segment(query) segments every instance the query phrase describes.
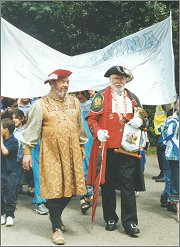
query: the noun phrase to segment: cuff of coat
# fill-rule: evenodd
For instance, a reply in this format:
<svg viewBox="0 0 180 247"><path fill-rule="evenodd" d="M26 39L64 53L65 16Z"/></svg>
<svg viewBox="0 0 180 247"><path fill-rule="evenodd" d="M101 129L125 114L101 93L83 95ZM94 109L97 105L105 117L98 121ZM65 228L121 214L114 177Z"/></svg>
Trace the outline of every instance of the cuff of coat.
<svg viewBox="0 0 180 247"><path fill-rule="evenodd" d="M25 147L24 150L24 155L30 155L31 153L31 148L27 147Z"/></svg>

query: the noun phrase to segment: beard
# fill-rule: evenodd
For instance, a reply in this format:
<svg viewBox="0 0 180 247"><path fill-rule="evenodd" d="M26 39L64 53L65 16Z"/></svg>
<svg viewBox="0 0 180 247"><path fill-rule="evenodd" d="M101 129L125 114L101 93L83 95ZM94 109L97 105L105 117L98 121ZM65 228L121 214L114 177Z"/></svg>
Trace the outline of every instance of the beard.
<svg viewBox="0 0 180 247"><path fill-rule="evenodd" d="M111 86L113 90L117 93L122 93L124 90L124 86L123 86L120 88L118 88L112 85L113 86Z"/></svg>
<svg viewBox="0 0 180 247"><path fill-rule="evenodd" d="M67 94L67 90L66 92L64 91L65 92L61 91L55 90L56 94L62 99L64 99Z"/></svg>

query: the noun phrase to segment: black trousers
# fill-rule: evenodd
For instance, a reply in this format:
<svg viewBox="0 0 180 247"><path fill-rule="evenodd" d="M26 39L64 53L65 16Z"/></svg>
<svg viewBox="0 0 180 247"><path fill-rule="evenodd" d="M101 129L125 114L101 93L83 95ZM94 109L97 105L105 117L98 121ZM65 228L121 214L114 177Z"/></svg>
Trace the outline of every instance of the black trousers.
<svg viewBox="0 0 180 247"><path fill-rule="evenodd" d="M14 218L15 217L14 213L16 208L16 172L2 172L1 175L1 215L6 214L6 217L10 216Z"/></svg>
<svg viewBox="0 0 180 247"><path fill-rule="evenodd" d="M159 140L160 135L156 135L156 147L157 155L158 163L160 171L160 174L163 175L163 170L164 156L165 148L163 147L159 147L157 144L158 138Z"/></svg>
<svg viewBox="0 0 180 247"><path fill-rule="evenodd" d="M108 220L114 220L117 222L119 218L116 212L116 189L121 191L121 221L124 228L126 228L132 223L138 224L136 204L135 190L134 187L136 163L136 158L126 155L114 152L114 149L107 149L106 176L106 183L101 186L102 202L104 220L108 223Z"/></svg>
<svg viewBox="0 0 180 247"><path fill-rule="evenodd" d="M53 232L56 228L60 228L60 218L62 214L63 211L71 199L71 197L62 197L64 198L51 199L47 199L47 206L49 210L50 217L52 225Z"/></svg>

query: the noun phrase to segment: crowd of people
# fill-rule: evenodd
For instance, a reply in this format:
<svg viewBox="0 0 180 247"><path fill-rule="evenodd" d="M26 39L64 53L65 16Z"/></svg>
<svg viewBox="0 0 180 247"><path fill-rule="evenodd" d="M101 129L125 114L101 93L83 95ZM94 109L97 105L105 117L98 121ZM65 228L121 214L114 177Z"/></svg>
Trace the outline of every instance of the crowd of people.
<svg viewBox="0 0 180 247"><path fill-rule="evenodd" d="M66 229L62 221L63 212L73 196L79 196L81 214L86 214L91 206L94 220L95 214L95 209L100 186L101 190L103 217L106 223L105 230L114 231L119 218L116 208L116 190L120 190L121 204L121 222L125 232L131 236L139 234L136 200L136 192L145 191L144 172L146 159L144 150L147 150L149 140L147 132L149 124L148 116L137 96L126 88L126 84L133 79L132 73L122 66L113 66L106 71L104 76L109 78L111 85L98 92L91 90L78 91L73 94L68 93L71 71L62 69L56 70L49 74L44 83L49 83L51 88L49 93L43 97L33 98L15 98L1 97L1 225L14 226L15 211L18 200L18 194L22 192L22 184L28 185L27 193L33 195L32 203L34 211L39 214L48 214L52 225L52 242L58 245L66 244L63 234ZM160 196L161 206L177 213L177 221L179 221L179 100L174 104L158 106L155 116L164 115L155 128L155 132L157 139L157 154L160 171L160 175L152 177L157 181L164 182L166 187ZM154 125L157 122L155 118Z"/></svg>

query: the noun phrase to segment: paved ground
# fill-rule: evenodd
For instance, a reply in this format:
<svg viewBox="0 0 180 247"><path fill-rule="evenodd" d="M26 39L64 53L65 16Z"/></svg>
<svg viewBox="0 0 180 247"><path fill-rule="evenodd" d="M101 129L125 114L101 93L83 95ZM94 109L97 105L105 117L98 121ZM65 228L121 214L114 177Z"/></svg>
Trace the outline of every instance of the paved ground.
<svg viewBox="0 0 180 247"><path fill-rule="evenodd" d="M145 173L146 192L141 192L137 198L137 202L139 225L141 232L137 238L132 238L124 233L124 230L119 220L116 231L109 232L104 229L105 223L102 218L101 197L99 198L95 223L92 226L91 219L91 210L88 215L81 215L79 207L79 200L77 197L73 198L64 212L63 217L64 224L66 225L67 231L64 235L67 246L179 246L179 225L176 221L176 214L168 211L164 208L161 208L159 202L160 194L164 187L164 183L158 183L151 179L152 176L158 174L157 159L155 155L147 156L147 161ZM51 246L55 245L51 241L51 226L47 215L42 216L35 213L32 209L32 198L25 195L20 195L17 207L14 227L9 228L5 226L1 226L1 246ZM120 198L117 202L117 210L120 216Z"/></svg>

